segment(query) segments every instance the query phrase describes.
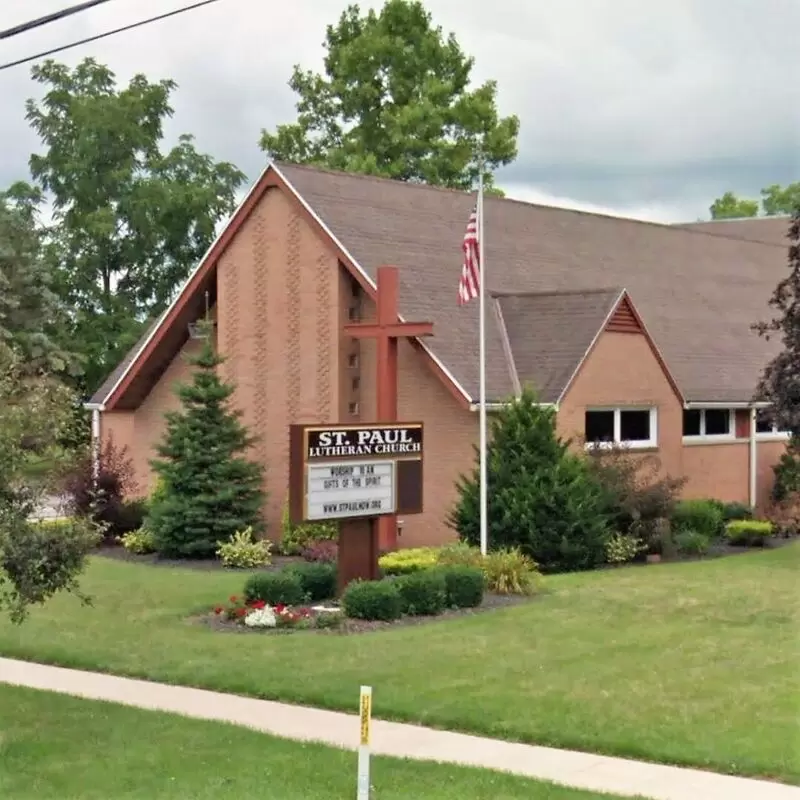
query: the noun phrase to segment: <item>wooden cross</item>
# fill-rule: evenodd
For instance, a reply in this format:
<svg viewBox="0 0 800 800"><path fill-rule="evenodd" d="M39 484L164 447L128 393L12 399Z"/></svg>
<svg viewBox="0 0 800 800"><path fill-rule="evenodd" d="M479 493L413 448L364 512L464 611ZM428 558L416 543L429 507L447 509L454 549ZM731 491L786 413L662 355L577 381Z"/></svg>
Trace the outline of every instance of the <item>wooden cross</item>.
<svg viewBox="0 0 800 800"><path fill-rule="evenodd" d="M369 338L377 340L377 388L377 422L398 422L398 339L403 338L413 338L433 335L433 325L429 322L400 322L398 306L399 292L399 274L396 266L380 266L377 272L377 313L375 322L345 324L345 333L354 338ZM397 545L397 532L396 517L381 517L378 521L379 540L381 549L395 550Z"/></svg>

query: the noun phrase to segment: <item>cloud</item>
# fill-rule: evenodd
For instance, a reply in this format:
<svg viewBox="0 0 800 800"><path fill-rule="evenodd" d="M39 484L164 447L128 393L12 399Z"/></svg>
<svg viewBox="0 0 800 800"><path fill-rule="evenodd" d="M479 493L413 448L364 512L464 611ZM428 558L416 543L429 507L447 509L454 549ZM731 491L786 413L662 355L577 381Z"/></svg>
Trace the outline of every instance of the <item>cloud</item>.
<svg viewBox="0 0 800 800"><path fill-rule="evenodd" d="M800 54L792 39L800 24L800 5L794 0L739 0L673 0L668 4L643 3L639 0L563 0L545 5L521 0L429 0L426 4L445 32L454 31L465 51L475 56L475 80L497 79L502 114L516 113L521 121L519 159L497 176L511 197L666 221L706 216L709 203L727 189L755 196L763 185L800 179L800 92L792 76L800 74ZM328 0L296 0L284 4L242 0L222 0L214 5L55 56L71 65L89 54L111 67L123 82L139 71L151 78L173 77L180 86L174 96L175 116L166 129L171 138L184 131L196 134L198 146L219 158L233 161L253 180L265 161L257 146L260 130L294 119L294 97L286 84L295 63L317 71L322 65L325 25L334 21L347 3ZM0 44L0 60L4 61L179 7L187 0L118 0ZM24 121L23 101L36 91L26 66L0 72L0 137L4 144L0 160L0 186L25 175L27 158L37 142ZM33 0L0 9L0 28L63 6L62 0Z"/></svg>

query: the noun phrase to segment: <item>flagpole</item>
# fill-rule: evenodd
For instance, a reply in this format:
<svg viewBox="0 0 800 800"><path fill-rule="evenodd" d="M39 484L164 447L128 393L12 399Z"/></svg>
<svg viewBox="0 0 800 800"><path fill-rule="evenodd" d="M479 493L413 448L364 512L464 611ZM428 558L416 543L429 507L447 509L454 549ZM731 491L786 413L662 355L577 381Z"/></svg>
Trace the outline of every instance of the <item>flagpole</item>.
<svg viewBox="0 0 800 800"><path fill-rule="evenodd" d="M487 448L486 388L485 307L486 267L484 251L484 162L481 157L479 164L478 199L477 203L479 263L479 416L480 436L479 440L480 458L480 551L485 556L488 550L488 495Z"/></svg>

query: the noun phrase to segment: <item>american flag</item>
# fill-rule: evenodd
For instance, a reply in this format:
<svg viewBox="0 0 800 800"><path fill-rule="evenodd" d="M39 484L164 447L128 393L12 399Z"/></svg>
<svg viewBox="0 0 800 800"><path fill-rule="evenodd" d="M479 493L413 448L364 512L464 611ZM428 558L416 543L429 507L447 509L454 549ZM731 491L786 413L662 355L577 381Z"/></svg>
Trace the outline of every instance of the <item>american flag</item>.
<svg viewBox="0 0 800 800"><path fill-rule="evenodd" d="M479 296L480 282L480 264L477 209L472 210L464 236L462 247L464 255L462 269L458 289L458 304L462 305Z"/></svg>

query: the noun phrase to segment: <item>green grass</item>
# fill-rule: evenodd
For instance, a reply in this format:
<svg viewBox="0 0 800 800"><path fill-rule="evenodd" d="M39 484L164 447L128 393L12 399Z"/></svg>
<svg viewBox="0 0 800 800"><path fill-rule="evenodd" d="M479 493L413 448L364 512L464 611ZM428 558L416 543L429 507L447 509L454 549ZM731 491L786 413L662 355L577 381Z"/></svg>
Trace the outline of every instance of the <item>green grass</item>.
<svg viewBox="0 0 800 800"><path fill-rule="evenodd" d="M0 621L0 655L98 670L330 708L356 711L359 684L374 686L374 715L496 737L799 782L800 644L798 574L800 547L796 544L781 549L708 561L550 577L547 593L530 604L454 620L355 636L300 634L281 636L215 632L186 620L188 613L203 610L241 590L241 574L157 568L95 558L84 578L82 587L94 596L95 608L82 608L74 597L58 598L38 611L20 628Z"/></svg>
<svg viewBox="0 0 800 800"><path fill-rule="evenodd" d="M244 800L334 800L355 797L356 754L327 747L287 741L237 727L25 689L0 685L0 797L28 800ZM614 800L611 796L579 791L491 771L376 757L370 765L374 800L425 798L432 800L594 800Z"/></svg>

